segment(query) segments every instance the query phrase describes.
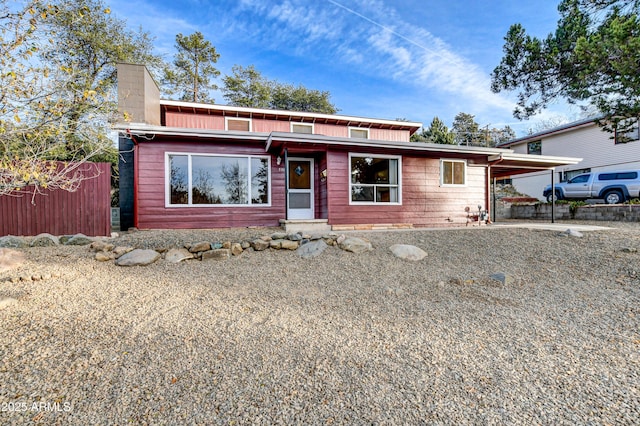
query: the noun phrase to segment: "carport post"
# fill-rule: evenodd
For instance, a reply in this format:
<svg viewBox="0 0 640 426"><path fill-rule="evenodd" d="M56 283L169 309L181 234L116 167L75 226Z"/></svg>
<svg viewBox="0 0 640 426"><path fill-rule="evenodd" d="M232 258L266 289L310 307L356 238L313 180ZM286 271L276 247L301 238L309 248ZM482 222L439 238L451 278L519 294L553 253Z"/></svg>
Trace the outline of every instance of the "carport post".
<svg viewBox="0 0 640 426"><path fill-rule="evenodd" d="M552 199L551 206L551 222L555 224L555 192L554 173L555 169L553 167L551 170L551 201Z"/></svg>

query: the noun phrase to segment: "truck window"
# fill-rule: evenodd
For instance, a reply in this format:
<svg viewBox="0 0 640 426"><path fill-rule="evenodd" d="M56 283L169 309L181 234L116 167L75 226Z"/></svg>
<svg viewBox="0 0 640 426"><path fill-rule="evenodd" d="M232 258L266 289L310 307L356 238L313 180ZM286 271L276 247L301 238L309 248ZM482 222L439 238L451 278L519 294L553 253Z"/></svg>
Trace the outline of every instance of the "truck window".
<svg viewBox="0 0 640 426"><path fill-rule="evenodd" d="M590 176L590 174L582 174L584 175L579 175L568 181L568 183L584 183L588 181Z"/></svg>
<svg viewBox="0 0 640 426"><path fill-rule="evenodd" d="M598 178L601 181L606 181L618 179L617 178L618 173L603 173L599 175Z"/></svg>

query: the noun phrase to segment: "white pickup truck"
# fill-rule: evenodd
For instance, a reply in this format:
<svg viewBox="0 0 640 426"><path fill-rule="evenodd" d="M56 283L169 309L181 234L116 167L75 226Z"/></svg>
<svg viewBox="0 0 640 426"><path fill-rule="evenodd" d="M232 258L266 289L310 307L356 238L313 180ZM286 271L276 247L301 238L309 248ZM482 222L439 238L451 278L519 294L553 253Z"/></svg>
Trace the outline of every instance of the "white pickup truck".
<svg viewBox="0 0 640 426"><path fill-rule="evenodd" d="M604 199L605 203L610 204L615 204L622 203L632 198L640 198L640 171L636 170L632 171L612 171L587 173L578 175L566 182L559 183L555 185L555 199L587 200L588 199ZM551 184L544 188L543 195L550 202L553 198Z"/></svg>

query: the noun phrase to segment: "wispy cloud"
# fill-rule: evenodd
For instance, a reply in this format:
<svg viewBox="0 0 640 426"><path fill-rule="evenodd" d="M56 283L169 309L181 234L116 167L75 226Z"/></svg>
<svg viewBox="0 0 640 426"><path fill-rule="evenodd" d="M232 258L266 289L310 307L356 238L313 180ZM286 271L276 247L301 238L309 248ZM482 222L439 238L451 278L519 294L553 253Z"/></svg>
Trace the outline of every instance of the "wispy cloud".
<svg viewBox="0 0 640 426"><path fill-rule="evenodd" d="M312 2L301 0L286 0L275 3L271 0L240 0L242 14L251 13L260 15L262 19L252 21L252 31L274 49L286 48L299 55L322 55L330 59L352 64L361 68L353 71L369 74L374 73L380 78L408 81L418 89L426 88L456 97L471 110L477 111L492 108L510 113L515 103L505 97L491 92L489 77L480 67L456 53L450 46L424 28L417 27L402 20L396 10L386 2L379 0L327 0L323 2Z"/></svg>

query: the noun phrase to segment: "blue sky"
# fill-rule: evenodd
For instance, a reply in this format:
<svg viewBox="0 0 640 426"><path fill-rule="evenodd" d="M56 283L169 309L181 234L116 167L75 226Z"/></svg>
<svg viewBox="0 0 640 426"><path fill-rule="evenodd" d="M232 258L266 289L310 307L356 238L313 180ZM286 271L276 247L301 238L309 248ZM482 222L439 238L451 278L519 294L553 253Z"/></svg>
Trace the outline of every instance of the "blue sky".
<svg viewBox="0 0 640 426"><path fill-rule="evenodd" d="M554 30L558 19L557 6L559 0L540 0L525 2L509 0L483 1L461 0L200 0L170 1L166 0L106 0L115 16L126 20L130 28L141 27L155 37L156 50L169 62L173 56L176 33L187 35L199 30L215 46L220 56L217 66L223 75L230 74L233 65L254 66L267 78L329 92L340 114L389 119L403 118L428 124L437 115L450 127L457 112L472 113L481 126L500 127L510 125L520 137L539 120L577 120L579 111L559 102L536 118L522 123L512 117L515 93L493 94L490 90L490 74L502 57L503 38L511 24L521 22L530 34L543 37ZM226 103L220 93L213 93L217 103Z"/></svg>

